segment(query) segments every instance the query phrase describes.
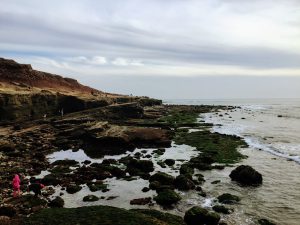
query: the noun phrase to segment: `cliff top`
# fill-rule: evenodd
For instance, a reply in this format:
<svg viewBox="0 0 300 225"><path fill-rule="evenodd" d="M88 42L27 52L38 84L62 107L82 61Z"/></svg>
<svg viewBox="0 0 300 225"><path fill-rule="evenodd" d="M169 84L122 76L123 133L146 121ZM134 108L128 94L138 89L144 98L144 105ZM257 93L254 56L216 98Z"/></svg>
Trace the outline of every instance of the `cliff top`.
<svg viewBox="0 0 300 225"><path fill-rule="evenodd" d="M0 91L14 93L14 92L23 93L34 92L43 90L47 90L51 92L58 92L66 94L76 95L93 96L103 95L110 96L117 96L113 94L109 94L81 84L77 80L70 78L66 78L59 75L39 71L32 69L31 64L19 64L13 60L9 59L0 58Z"/></svg>

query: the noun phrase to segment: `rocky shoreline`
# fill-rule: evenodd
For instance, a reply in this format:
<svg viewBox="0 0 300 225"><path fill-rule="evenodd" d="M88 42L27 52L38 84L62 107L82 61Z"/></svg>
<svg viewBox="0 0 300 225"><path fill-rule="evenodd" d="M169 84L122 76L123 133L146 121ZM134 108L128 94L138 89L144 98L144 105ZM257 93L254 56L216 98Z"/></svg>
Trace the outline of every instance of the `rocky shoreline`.
<svg viewBox="0 0 300 225"><path fill-rule="evenodd" d="M199 115L206 113L216 113L220 110L234 110L234 107L224 106L209 106L163 105L161 100L144 97L127 96L105 93L82 85L74 80L33 70L31 66L18 64L11 60L0 59L0 181L0 224L71 224L88 222L84 224L175 224L210 224L226 224L222 219L222 215L230 214L234 210L226 204L234 204L239 201L239 197L226 193L217 197L217 203L209 210L198 205L186 210L184 217L164 213L182 201L182 196L192 191L205 199L206 193L202 188L205 179L201 172L212 170L223 170L226 166L231 166L245 158L238 149L247 146L243 139L235 136L212 133L210 129L212 125L199 120ZM143 185L138 192L150 194L140 197L138 194L127 202L134 207L145 206L143 210L128 210L106 206L95 206L72 208L64 208L64 195L76 195L84 188L90 193L82 197L81 202L112 201L119 196L112 195L100 196L99 193L110 193L109 180L122 182L143 181ZM238 185L249 185L258 186L262 184L262 176L250 167L245 166L236 168L230 177ZM61 159L50 162L47 156L63 150L74 152L82 151L90 159L102 159L79 162L73 159ZM33 177L45 185L42 196L34 196L28 192L28 183ZM171 147L188 146L194 150L186 159L175 159ZM15 174L21 175L21 196L14 198L11 182ZM159 206L160 212L152 209L153 206ZM160 159L166 153L170 154L168 158ZM108 156L121 156L118 158L104 158ZM86 213L90 215L91 220L85 217ZM262 220L261 224L272 224ZM113 214L121 216L115 218Z"/></svg>
<svg viewBox="0 0 300 225"><path fill-rule="evenodd" d="M2 217L12 217L8 220L28 221L21 219L28 215L35 214L44 208L63 206L57 203L60 199L51 200L50 196L54 193L52 186L58 185L70 193L75 193L81 189L80 185L87 184L90 190L110 190L101 182L105 179L114 177L118 179L131 179L136 176L150 181L148 189L154 190L159 194L153 199L133 199L131 204L150 204L154 202L168 208L180 200L180 196L173 190L187 191L193 189L199 190L199 194L205 195L200 184L206 180L201 174L194 174L194 169L203 170L220 169L243 158L237 151L238 147L246 144L237 137L212 133L207 129L212 125L197 122L196 118L201 113L216 111L225 107L221 106L174 106L166 105L142 106L137 103L123 103L67 114L62 117L58 116L35 121L28 121L18 125L1 126L1 144L0 148L1 156L1 200L2 208L11 213L2 213ZM137 154L132 157L125 157L118 161L110 160L104 160L101 164L86 162L84 166L73 160L62 160L50 164L45 156L59 150L73 150L84 149L86 154L92 158L100 158L106 155L118 155L139 148L157 148L156 154L163 154L165 148L170 146L172 141L182 144L187 144L196 148L199 152L198 156L191 158L189 162L183 163L180 168L180 175L176 177L163 173L150 174L154 171L154 166L151 160L140 159L143 155ZM17 173L27 176L36 176L45 170L52 172L42 178L41 182L49 187L44 194L44 198L38 200L29 195L24 195L17 200L12 198L11 177ZM161 167L172 165L174 160L170 159L162 162ZM215 207L217 212L229 212L225 206ZM218 222L221 217L211 212ZM120 169L116 164L123 164L125 169ZM197 131L189 133L187 129L196 129Z"/></svg>

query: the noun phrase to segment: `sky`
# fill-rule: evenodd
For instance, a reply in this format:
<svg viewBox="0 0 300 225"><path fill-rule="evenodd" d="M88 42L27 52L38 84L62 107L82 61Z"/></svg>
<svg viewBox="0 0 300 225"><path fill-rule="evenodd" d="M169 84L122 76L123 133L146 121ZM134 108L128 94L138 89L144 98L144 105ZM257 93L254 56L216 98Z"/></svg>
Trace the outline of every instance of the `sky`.
<svg viewBox="0 0 300 225"><path fill-rule="evenodd" d="M53 0L49 1L33 0L1 0L0 15L0 57L11 58L21 63L32 64L33 68L74 78L87 85L109 92L138 95L145 95L162 99L183 98L203 98L207 99L234 98L300 98L300 0L254 0L250 1L230 0L73 0Z"/></svg>

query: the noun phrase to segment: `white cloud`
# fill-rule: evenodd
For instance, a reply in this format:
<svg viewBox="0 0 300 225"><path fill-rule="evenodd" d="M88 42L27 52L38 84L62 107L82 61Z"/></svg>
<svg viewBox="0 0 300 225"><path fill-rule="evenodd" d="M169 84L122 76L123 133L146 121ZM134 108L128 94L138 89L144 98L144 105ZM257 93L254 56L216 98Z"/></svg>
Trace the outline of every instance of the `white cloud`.
<svg viewBox="0 0 300 225"><path fill-rule="evenodd" d="M111 63L114 65L119 66L141 66L144 64L141 61L137 60L133 60L119 57L119 58L114 59Z"/></svg>
<svg viewBox="0 0 300 225"><path fill-rule="evenodd" d="M94 56L91 61L91 64L100 65L108 64L107 63L107 59L105 57L101 56Z"/></svg>

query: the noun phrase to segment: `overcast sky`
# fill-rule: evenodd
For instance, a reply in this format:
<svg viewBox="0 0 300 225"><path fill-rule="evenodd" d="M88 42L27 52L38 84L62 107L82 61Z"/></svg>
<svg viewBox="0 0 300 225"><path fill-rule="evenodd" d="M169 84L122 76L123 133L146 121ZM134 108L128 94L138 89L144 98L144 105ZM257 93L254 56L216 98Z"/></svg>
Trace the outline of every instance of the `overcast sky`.
<svg viewBox="0 0 300 225"><path fill-rule="evenodd" d="M19 62L32 64L35 69L41 70L75 78L83 83L105 91L141 95L148 95L159 98L245 98L300 97L300 0L254 0L250 1L230 0L80 0L53 0L49 1L33 0L1 0L0 15L0 57L13 58Z"/></svg>

